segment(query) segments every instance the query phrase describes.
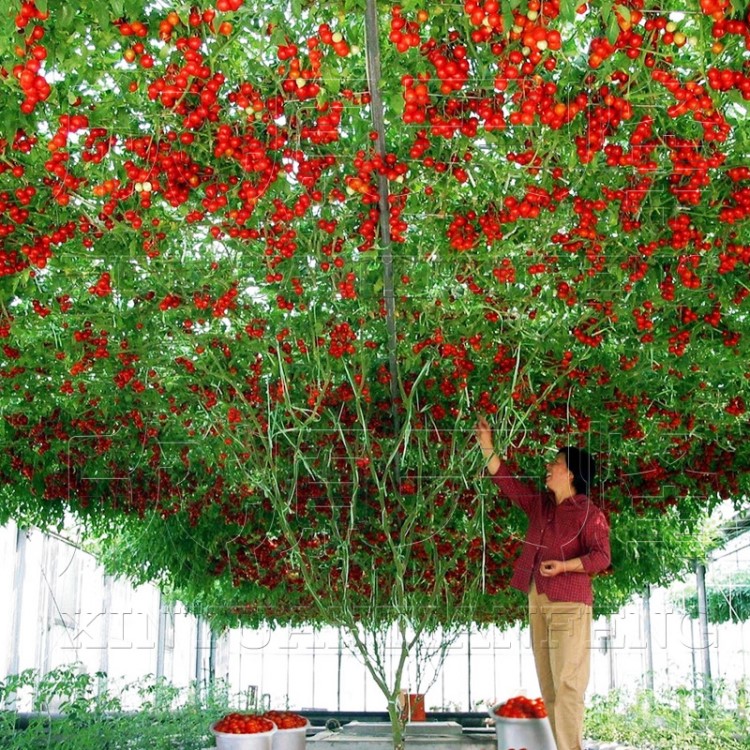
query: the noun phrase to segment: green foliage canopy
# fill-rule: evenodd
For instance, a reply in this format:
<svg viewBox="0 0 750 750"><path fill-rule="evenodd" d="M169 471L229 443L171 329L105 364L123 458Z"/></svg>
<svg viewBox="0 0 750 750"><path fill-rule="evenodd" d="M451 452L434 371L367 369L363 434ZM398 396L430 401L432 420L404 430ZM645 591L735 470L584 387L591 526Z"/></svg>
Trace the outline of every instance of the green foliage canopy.
<svg viewBox="0 0 750 750"><path fill-rule="evenodd" d="M748 289L750 190L746 16L726 0L673 0L667 8L632 0L581 5L555 2L371 3L369 18L363 0L318 3L221 0L213 4L35 0L0 18L0 446L0 516L43 526L59 525L70 512L97 538L118 571L171 586L194 609L223 622L386 622L403 617L438 624L515 620L522 602L506 585L524 525L482 478L471 432L477 413L488 413L517 470L538 481L548 449L566 442L587 445L602 459L601 489L594 493L612 520L614 571L597 583L601 606L613 606L646 583L663 583L695 552L694 529L716 501L747 491Z"/></svg>

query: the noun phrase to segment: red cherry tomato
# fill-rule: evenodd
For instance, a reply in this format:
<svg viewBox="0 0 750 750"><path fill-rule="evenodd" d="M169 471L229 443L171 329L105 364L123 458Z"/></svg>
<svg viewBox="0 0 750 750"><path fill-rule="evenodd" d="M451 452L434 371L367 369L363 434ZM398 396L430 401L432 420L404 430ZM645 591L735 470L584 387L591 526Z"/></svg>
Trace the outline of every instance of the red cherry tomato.
<svg viewBox="0 0 750 750"><path fill-rule="evenodd" d="M548 715L542 698L530 699L524 696L516 696L495 707L494 711L495 715L505 718L544 718Z"/></svg>

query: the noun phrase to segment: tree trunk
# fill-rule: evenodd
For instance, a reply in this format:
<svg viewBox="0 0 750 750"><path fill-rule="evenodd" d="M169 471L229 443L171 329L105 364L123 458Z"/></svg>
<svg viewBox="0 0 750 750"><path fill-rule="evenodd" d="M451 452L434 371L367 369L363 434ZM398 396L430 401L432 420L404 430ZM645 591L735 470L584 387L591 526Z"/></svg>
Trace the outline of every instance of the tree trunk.
<svg viewBox="0 0 750 750"><path fill-rule="evenodd" d="M396 695L390 695L388 698L388 712L391 723L392 734L393 750L405 750L405 740L404 733L405 723L402 717L402 713L399 705L397 704Z"/></svg>

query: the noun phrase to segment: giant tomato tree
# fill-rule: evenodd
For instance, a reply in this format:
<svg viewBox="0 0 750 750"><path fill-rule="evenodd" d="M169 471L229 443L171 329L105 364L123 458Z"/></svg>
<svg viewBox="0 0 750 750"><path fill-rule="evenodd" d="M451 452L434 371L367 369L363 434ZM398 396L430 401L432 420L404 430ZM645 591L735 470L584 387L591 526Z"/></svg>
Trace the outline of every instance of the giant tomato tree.
<svg viewBox="0 0 750 750"><path fill-rule="evenodd" d="M394 621L414 627L517 619L520 601L506 586L521 521L477 478L480 467L470 432L477 413L488 413L520 470L540 475L542 451L563 442L586 443L603 458L601 501L612 521L615 565L600 583L600 602L612 603L680 568L696 522L720 497L740 497L747 484L748 295L750 168L747 164L750 28L742 4L723 0L586 2L468 0L461 4L220 0L198 6L183 2L26 0L0 22L3 61L0 118L0 302L3 513L26 522L53 525L69 510L99 536L124 531L117 563L132 575L168 582L194 607L225 621L323 621L375 628Z"/></svg>

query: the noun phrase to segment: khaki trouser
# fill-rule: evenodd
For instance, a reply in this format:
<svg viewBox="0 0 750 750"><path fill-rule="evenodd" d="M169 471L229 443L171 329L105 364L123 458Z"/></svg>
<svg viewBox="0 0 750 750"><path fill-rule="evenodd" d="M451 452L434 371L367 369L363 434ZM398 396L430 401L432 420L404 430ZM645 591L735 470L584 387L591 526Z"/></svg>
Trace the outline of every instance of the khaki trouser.
<svg viewBox="0 0 750 750"><path fill-rule="evenodd" d="M590 671L590 648L592 608L584 603L551 601L545 594L539 594L533 582L528 596L531 640L539 683L558 750L581 750L584 710L584 695L588 684Z"/></svg>

